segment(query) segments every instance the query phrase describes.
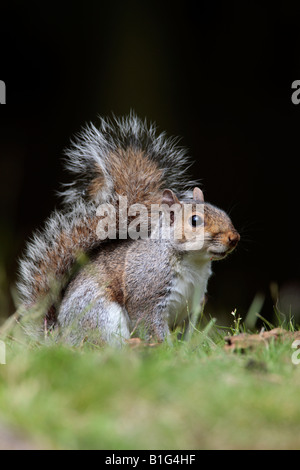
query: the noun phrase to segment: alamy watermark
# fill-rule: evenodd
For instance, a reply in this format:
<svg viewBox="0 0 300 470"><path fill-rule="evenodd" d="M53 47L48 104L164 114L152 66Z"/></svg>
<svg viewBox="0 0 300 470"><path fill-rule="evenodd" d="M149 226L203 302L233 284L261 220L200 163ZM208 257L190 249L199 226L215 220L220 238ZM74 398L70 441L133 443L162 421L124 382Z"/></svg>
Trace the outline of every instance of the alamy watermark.
<svg viewBox="0 0 300 470"><path fill-rule="evenodd" d="M292 363L296 365L300 364L300 340L296 340L292 343L291 347L294 349L296 349L293 353L291 357L292 361Z"/></svg>
<svg viewBox="0 0 300 470"><path fill-rule="evenodd" d="M6 364L6 345L4 341L0 340L0 364Z"/></svg>
<svg viewBox="0 0 300 470"><path fill-rule="evenodd" d="M149 208L143 204L136 203L132 205L128 206L128 201L126 196L119 196L116 204L103 203L98 206L96 214L99 218L96 230L96 233L99 240L112 239L145 239L149 238L153 240L162 239L168 240L185 244L185 248L191 250L198 250L202 248L204 243L204 204L191 200L191 203L186 203L174 202L170 200L166 203L163 198L162 204L151 204Z"/></svg>
<svg viewBox="0 0 300 470"><path fill-rule="evenodd" d="M292 94L291 96L291 100L294 105L298 105L300 102L300 80L296 80L292 82L291 88L295 90Z"/></svg>
<svg viewBox="0 0 300 470"><path fill-rule="evenodd" d="M6 104L6 86L4 81L0 80L0 104Z"/></svg>

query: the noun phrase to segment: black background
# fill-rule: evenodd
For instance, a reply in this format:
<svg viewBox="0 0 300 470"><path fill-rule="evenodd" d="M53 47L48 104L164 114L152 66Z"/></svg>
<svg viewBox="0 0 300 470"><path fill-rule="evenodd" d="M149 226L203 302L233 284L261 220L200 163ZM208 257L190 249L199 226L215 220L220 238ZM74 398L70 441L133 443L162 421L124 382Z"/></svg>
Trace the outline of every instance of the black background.
<svg viewBox="0 0 300 470"><path fill-rule="evenodd" d="M215 276L210 280L208 314L228 317L235 307L240 315L245 315L255 295L260 291L266 296L262 314L271 319L277 286L282 292L293 292L284 307L296 314L300 278L299 267L298 194L300 142L300 107L291 103L292 82L300 78L300 3L283 2L280 7L261 2L174 2L102 1L49 3L16 1L1 6L0 57L0 79L6 82L7 104L0 107L0 267L0 277L4 291L11 295L16 277L17 259L30 235L60 202L55 193L69 178L62 165L62 154L71 137L88 121L97 122L97 115L124 115L132 109L140 116L156 123L161 131L182 137L181 144L188 148L193 158L192 176L201 180L206 200L228 211L242 238L238 248L228 259L214 264ZM10 300L9 311L15 308Z"/></svg>

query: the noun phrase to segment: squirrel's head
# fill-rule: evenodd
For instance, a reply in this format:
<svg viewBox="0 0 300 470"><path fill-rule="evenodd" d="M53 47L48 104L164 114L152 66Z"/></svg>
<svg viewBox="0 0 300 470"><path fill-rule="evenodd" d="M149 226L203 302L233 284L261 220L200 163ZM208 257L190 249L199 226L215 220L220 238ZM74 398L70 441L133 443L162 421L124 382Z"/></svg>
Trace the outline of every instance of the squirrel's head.
<svg viewBox="0 0 300 470"><path fill-rule="evenodd" d="M205 239L204 246L209 257L213 260L222 259L235 249L240 239L240 235L234 227L228 215L222 210L206 202L204 211L205 217Z"/></svg>
<svg viewBox="0 0 300 470"><path fill-rule="evenodd" d="M196 187L193 191L192 197L178 199L174 192L168 189L163 192L162 203L169 213L170 232L173 245L181 251L197 251L202 257L213 260L221 259L228 255L236 246L241 237L234 227L228 215L220 209L210 204L204 202L204 197L202 191Z"/></svg>

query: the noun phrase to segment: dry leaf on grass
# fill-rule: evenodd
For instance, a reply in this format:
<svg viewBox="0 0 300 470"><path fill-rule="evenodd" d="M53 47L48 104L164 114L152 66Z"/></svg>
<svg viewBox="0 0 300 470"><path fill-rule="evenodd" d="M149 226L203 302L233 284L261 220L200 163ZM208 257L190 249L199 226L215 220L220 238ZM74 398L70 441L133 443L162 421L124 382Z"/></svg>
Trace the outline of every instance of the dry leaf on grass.
<svg viewBox="0 0 300 470"><path fill-rule="evenodd" d="M253 349L263 345L267 346L272 340L277 341L284 341L289 340L293 341L299 339L300 341L300 331L291 332L287 331L282 328L275 328L268 331L264 331L258 334L243 333L233 336L229 336L225 337L226 344L225 347L226 350L236 350Z"/></svg>

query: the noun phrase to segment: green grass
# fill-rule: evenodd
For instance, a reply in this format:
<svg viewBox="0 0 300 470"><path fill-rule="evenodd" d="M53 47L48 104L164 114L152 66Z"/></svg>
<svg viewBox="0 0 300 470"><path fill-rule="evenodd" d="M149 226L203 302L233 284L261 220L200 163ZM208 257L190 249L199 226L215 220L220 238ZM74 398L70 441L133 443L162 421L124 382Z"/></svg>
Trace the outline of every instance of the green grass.
<svg viewBox="0 0 300 470"><path fill-rule="evenodd" d="M179 341L174 337L171 342L152 347L124 348L117 350L107 347L98 348L86 345L76 350L59 344L30 341L18 336L13 340L6 339L7 346L6 365L0 365L0 425L22 433L38 448L65 449L177 449L298 449L300 445L300 365L294 365L291 360L293 351L290 343L271 343L268 347L244 354L225 352L223 339L213 322L209 322L205 329L195 331L188 341Z"/></svg>

